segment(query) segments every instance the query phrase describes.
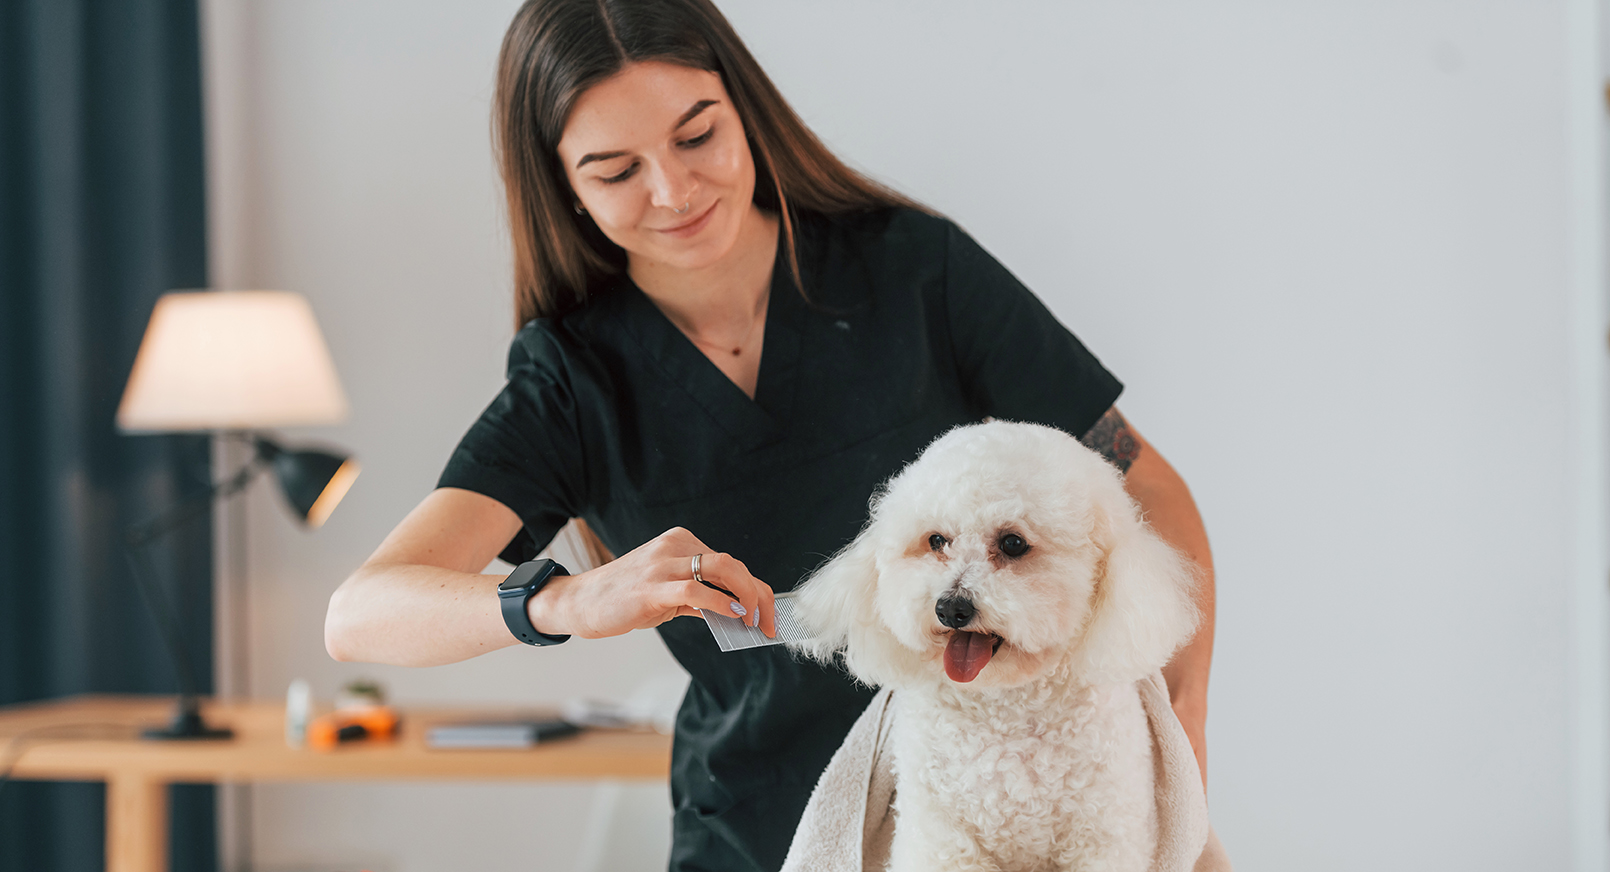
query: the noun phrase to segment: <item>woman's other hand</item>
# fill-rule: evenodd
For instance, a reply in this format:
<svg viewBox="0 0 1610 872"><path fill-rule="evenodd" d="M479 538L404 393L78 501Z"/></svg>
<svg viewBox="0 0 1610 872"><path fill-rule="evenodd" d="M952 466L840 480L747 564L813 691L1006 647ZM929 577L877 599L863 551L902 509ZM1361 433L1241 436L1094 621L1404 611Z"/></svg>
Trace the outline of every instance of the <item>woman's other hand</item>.
<svg viewBox="0 0 1610 872"><path fill-rule="evenodd" d="M753 576L740 560L710 548L689 531L675 527L605 565L576 576L554 578L526 604L533 627L546 634L570 634L592 639L623 634L634 629L651 628L678 616L698 616L700 608L735 617L761 629L768 637L775 637L775 612L772 588ZM699 556L702 584L693 579L693 557Z"/></svg>

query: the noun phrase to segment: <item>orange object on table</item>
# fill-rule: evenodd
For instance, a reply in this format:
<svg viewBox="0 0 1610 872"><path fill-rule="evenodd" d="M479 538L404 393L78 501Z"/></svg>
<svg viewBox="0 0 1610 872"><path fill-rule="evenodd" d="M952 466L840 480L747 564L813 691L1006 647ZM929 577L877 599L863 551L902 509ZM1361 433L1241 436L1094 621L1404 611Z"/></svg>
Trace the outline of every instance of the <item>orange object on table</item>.
<svg viewBox="0 0 1610 872"><path fill-rule="evenodd" d="M389 740L394 736L399 719L390 706L364 706L350 709L341 709L318 717L309 723L307 737L308 746L319 751L330 751L343 742L369 740Z"/></svg>

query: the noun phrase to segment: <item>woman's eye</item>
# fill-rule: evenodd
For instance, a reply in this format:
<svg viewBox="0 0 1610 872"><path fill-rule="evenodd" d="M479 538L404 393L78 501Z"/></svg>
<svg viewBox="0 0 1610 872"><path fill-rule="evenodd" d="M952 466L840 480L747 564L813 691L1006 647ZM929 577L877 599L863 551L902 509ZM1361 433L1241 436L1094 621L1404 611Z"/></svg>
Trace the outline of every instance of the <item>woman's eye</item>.
<svg viewBox="0 0 1610 872"><path fill-rule="evenodd" d="M928 543L931 549L936 552L941 551L948 541L944 536L936 533L931 535L928 539Z"/></svg>
<svg viewBox="0 0 1610 872"><path fill-rule="evenodd" d="M713 136L714 128L712 127L704 133L690 139L684 141L681 145L685 148L695 148L705 143Z"/></svg>
<svg viewBox="0 0 1610 872"><path fill-rule="evenodd" d="M600 177L600 181L610 185L624 181L634 173L637 165L633 164L621 172L613 176L605 177Z"/></svg>
<svg viewBox="0 0 1610 872"><path fill-rule="evenodd" d="M1028 543L1018 535L1014 533L1009 533L999 538L998 545L1002 553L1009 557L1020 557L1030 549Z"/></svg>

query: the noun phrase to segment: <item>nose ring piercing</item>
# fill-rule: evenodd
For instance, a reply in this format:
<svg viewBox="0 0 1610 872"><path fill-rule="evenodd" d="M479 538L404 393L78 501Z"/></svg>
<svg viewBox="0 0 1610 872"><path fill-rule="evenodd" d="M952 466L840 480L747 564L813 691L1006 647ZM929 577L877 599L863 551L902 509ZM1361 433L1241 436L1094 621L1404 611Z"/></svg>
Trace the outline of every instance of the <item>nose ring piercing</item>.
<svg viewBox="0 0 1610 872"><path fill-rule="evenodd" d="M691 201L688 201L684 206L678 209L672 210L677 214L682 214L688 211L691 205Z"/></svg>

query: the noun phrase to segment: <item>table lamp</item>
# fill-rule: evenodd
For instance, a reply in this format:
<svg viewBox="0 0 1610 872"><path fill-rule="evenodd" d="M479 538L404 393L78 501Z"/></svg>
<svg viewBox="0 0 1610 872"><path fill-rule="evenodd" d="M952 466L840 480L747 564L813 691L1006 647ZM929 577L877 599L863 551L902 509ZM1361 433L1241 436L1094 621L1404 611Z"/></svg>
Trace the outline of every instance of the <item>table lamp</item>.
<svg viewBox="0 0 1610 872"><path fill-rule="evenodd" d="M302 295L277 291L231 291L227 292L176 292L163 295L155 306L117 412L117 428L130 434L197 431L211 431L252 444L254 456L242 468L207 491L128 531L125 541L133 574L149 604L176 665L182 687L174 722L167 728L147 731L147 737L167 739L227 738L231 732L206 726L199 713L197 682L178 625L152 580L147 548L160 537L209 510L215 501L243 490L263 469L272 467L294 516L307 527L321 526L357 478L359 465L346 455L313 449L289 450L262 432L270 428L334 424L345 418L347 406L329 354L310 308Z"/></svg>

